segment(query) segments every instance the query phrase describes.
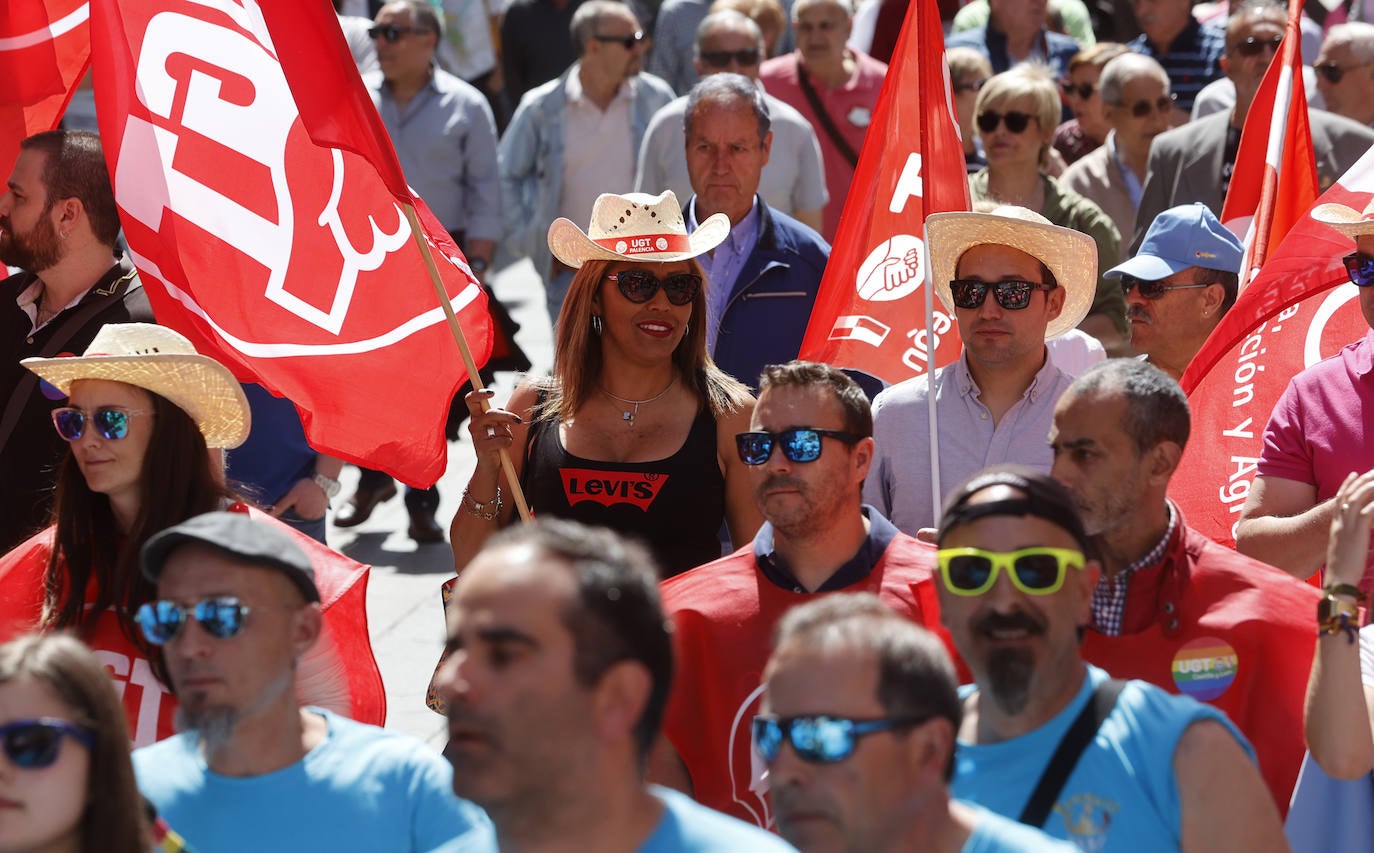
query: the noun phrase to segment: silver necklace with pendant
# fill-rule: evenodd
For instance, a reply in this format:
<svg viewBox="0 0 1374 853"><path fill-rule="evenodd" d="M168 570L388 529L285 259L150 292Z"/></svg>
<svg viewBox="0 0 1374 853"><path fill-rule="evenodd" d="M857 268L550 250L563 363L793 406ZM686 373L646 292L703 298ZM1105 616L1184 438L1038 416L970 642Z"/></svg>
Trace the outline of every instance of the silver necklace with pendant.
<svg viewBox="0 0 1374 853"><path fill-rule="evenodd" d="M621 397L610 392L603 387L601 390L604 395L625 407L634 407L631 409L622 409L621 419L629 426L634 425L640 406L654 402L666 395L675 383L677 377L673 376L663 390L652 396L642 400L634 400Z"/></svg>

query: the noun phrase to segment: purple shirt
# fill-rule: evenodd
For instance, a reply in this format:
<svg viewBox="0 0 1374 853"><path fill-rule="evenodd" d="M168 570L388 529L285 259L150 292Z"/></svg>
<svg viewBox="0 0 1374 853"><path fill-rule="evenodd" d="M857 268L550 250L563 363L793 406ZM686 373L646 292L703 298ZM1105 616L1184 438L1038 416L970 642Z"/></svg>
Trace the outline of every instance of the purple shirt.
<svg viewBox="0 0 1374 853"><path fill-rule="evenodd" d="M749 212L739 223L732 226L727 238L711 252L697 258L707 275L706 293L707 309L707 349L714 353L721 320L737 283L738 276L757 242L759 221L759 199L756 195ZM695 196L688 207L687 226L689 233L694 232L699 224L695 216Z"/></svg>

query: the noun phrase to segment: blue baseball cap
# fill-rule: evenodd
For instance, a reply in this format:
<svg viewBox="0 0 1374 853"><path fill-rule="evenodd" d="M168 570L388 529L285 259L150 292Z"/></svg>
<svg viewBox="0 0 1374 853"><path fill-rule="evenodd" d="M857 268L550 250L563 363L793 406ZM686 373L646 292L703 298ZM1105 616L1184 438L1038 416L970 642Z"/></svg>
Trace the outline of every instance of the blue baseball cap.
<svg viewBox="0 0 1374 853"><path fill-rule="evenodd" d="M1115 278L1125 275L1148 281L1163 279L1190 267L1196 267L1239 274L1245 251L1240 240L1220 222L1205 204L1198 202L1168 209L1158 214L1150 226L1137 255L1105 272L1104 277Z"/></svg>

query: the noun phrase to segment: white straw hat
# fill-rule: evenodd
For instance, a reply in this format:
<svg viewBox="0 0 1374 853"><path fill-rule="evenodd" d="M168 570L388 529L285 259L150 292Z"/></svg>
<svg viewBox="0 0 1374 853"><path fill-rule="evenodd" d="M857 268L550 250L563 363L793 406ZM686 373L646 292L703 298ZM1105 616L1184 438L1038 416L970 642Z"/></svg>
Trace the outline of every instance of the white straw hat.
<svg viewBox="0 0 1374 853"><path fill-rule="evenodd" d="M1374 234L1374 199L1369 204L1362 213L1346 205L1334 203L1327 203L1316 206L1312 211L1312 218L1347 236L1352 237Z"/></svg>
<svg viewBox="0 0 1374 853"><path fill-rule="evenodd" d="M578 268L586 260L639 260L666 262L690 259L713 249L725 240L730 230L729 218L721 212L710 216L688 235L678 200L671 190L656 196L639 193L599 195L594 205L588 229L584 232L568 218L559 218L551 224L546 239L554 256L568 267Z"/></svg>
<svg viewBox="0 0 1374 853"><path fill-rule="evenodd" d="M1081 232L1054 225L1042 215L1022 207L1006 205L989 212L954 212L931 214L925 221L935 289L947 311L955 311L949 282L954 279L957 262L969 248L986 244L1004 245L1026 253L1045 264L1065 291L1065 303L1059 315L1047 325L1045 338L1052 338L1078 326L1090 309L1097 290L1097 249L1093 238Z"/></svg>
<svg viewBox="0 0 1374 853"><path fill-rule="evenodd" d="M211 358L198 354L189 340L169 327L143 323L122 323L103 326L81 357L26 358L20 363L68 396L73 382L85 379L99 379L127 383L158 394L180 407L196 422L209 447L232 448L239 446L247 438L251 421L250 409L242 389L229 370Z"/></svg>

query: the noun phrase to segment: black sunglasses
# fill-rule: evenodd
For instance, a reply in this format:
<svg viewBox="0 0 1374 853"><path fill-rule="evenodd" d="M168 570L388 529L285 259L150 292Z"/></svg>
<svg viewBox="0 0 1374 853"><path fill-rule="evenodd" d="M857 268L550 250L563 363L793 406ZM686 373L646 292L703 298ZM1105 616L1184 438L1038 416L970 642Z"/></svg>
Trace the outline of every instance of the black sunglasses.
<svg viewBox="0 0 1374 853"><path fill-rule="evenodd" d="M133 416L151 414L145 411L128 409L121 407L100 407L93 413L88 414L84 410L73 407L62 407L52 411L51 416L54 425L61 438L69 442L75 442L84 436L88 420L95 428L97 433L106 440L119 440L125 438L128 434L130 420Z"/></svg>
<svg viewBox="0 0 1374 853"><path fill-rule="evenodd" d="M696 298L702 286L702 276L691 273L679 273L670 275L661 280L648 270L633 269L610 274L605 277L616 283L621 294L628 300L637 304L645 303L651 300L661 287L670 303L677 306L689 304Z"/></svg>
<svg viewBox="0 0 1374 853"><path fill-rule="evenodd" d="M1217 282L1213 281L1182 285L1167 285L1165 279L1155 280L1146 280L1123 274L1120 280L1123 296L1129 295L1132 290L1137 288L1141 297L1151 301L1160 299L1169 291L1181 289L1196 289L1208 287Z"/></svg>
<svg viewBox="0 0 1374 853"><path fill-rule="evenodd" d="M1331 84L1338 84L1343 78L1345 74L1349 71L1369 65L1371 63L1359 63L1349 66L1343 67L1333 62L1318 64L1313 66L1314 71Z"/></svg>
<svg viewBox="0 0 1374 853"><path fill-rule="evenodd" d="M761 55L759 49L746 49L734 51L705 51L698 55L705 66L716 68L723 68L728 66L732 63L744 67L751 67L759 63Z"/></svg>
<svg viewBox="0 0 1374 853"><path fill-rule="evenodd" d="M634 49L636 45L642 42L646 36L644 31L640 30L632 34L623 36L602 35L598 34L592 36L595 40L606 43L616 43L620 44L628 51Z"/></svg>
<svg viewBox="0 0 1374 853"><path fill-rule="evenodd" d="M9 761L16 766L25 769L42 769L50 766L58 759L62 737L70 737L90 749L94 744L94 735L90 730L61 719L43 717L17 720L0 726L0 742Z"/></svg>
<svg viewBox="0 0 1374 853"><path fill-rule="evenodd" d="M1243 57L1253 57L1258 55L1266 48L1270 48L1277 54L1284 35L1277 35L1267 39L1254 36L1250 36L1234 45L1233 50Z"/></svg>
<svg viewBox="0 0 1374 853"><path fill-rule="evenodd" d="M811 715L782 719L766 716L757 716L752 720L751 731L754 744L763 758L770 763L776 761L784 741L790 742L798 757L810 763L827 764L843 761L853 754L859 738L874 733L918 725L929 718L859 720L823 715Z"/></svg>
<svg viewBox="0 0 1374 853"><path fill-rule="evenodd" d="M1134 118L1143 118L1154 112L1167 114L1171 112L1177 100L1177 95L1173 93L1160 97L1152 102L1148 100L1140 100L1127 107Z"/></svg>
<svg viewBox="0 0 1374 853"><path fill-rule="evenodd" d="M1374 257L1360 252L1355 252L1342 258L1345 267L1351 282L1358 287L1362 288L1374 286Z"/></svg>
<svg viewBox="0 0 1374 853"><path fill-rule="evenodd" d="M823 446L822 437L832 437L851 446L862 440L863 436L845 431L802 427L785 430L780 432L758 431L738 433L736 437L738 455L746 465L756 466L765 464L771 456L777 441L785 458L794 463L808 463L820 458Z"/></svg>
<svg viewBox="0 0 1374 853"><path fill-rule="evenodd" d="M958 93L967 92L978 92L987 83L987 78L982 78L962 83L956 84L953 87L954 92Z"/></svg>
<svg viewBox="0 0 1374 853"><path fill-rule="evenodd" d="M1016 111L1010 111L1004 114L989 110L978 115L976 122L979 129L984 133L990 133L996 130L999 124L1004 121L1008 131L1014 134L1019 134L1025 131L1029 125L1036 117L1028 113Z"/></svg>
<svg viewBox="0 0 1374 853"><path fill-rule="evenodd" d="M1056 285L1018 280L1005 280L993 283L987 283L976 280L952 280L950 284L952 299L957 308L973 310L982 306L986 299L987 293L991 290L998 305L1005 310L1023 310L1029 305L1031 294L1037 290L1051 291L1055 289Z"/></svg>
<svg viewBox="0 0 1374 853"><path fill-rule="evenodd" d="M216 597L202 600L189 607L167 600L157 600L143 604L136 613L135 617L145 638L154 645L163 645L177 635L190 617L195 619L206 632L219 639L228 639L241 632L250 609L233 597Z"/></svg>
<svg viewBox="0 0 1374 853"><path fill-rule="evenodd" d="M423 35L432 31L420 28L405 28L389 24L387 25L377 25L370 28L367 32L370 39L375 41L380 38L390 43L395 43L408 34Z"/></svg>
<svg viewBox="0 0 1374 853"><path fill-rule="evenodd" d="M1091 97L1098 88L1093 84L1074 84L1070 81L1065 80L1060 83L1061 89L1066 96L1071 97L1076 94L1079 98L1085 100Z"/></svg>

